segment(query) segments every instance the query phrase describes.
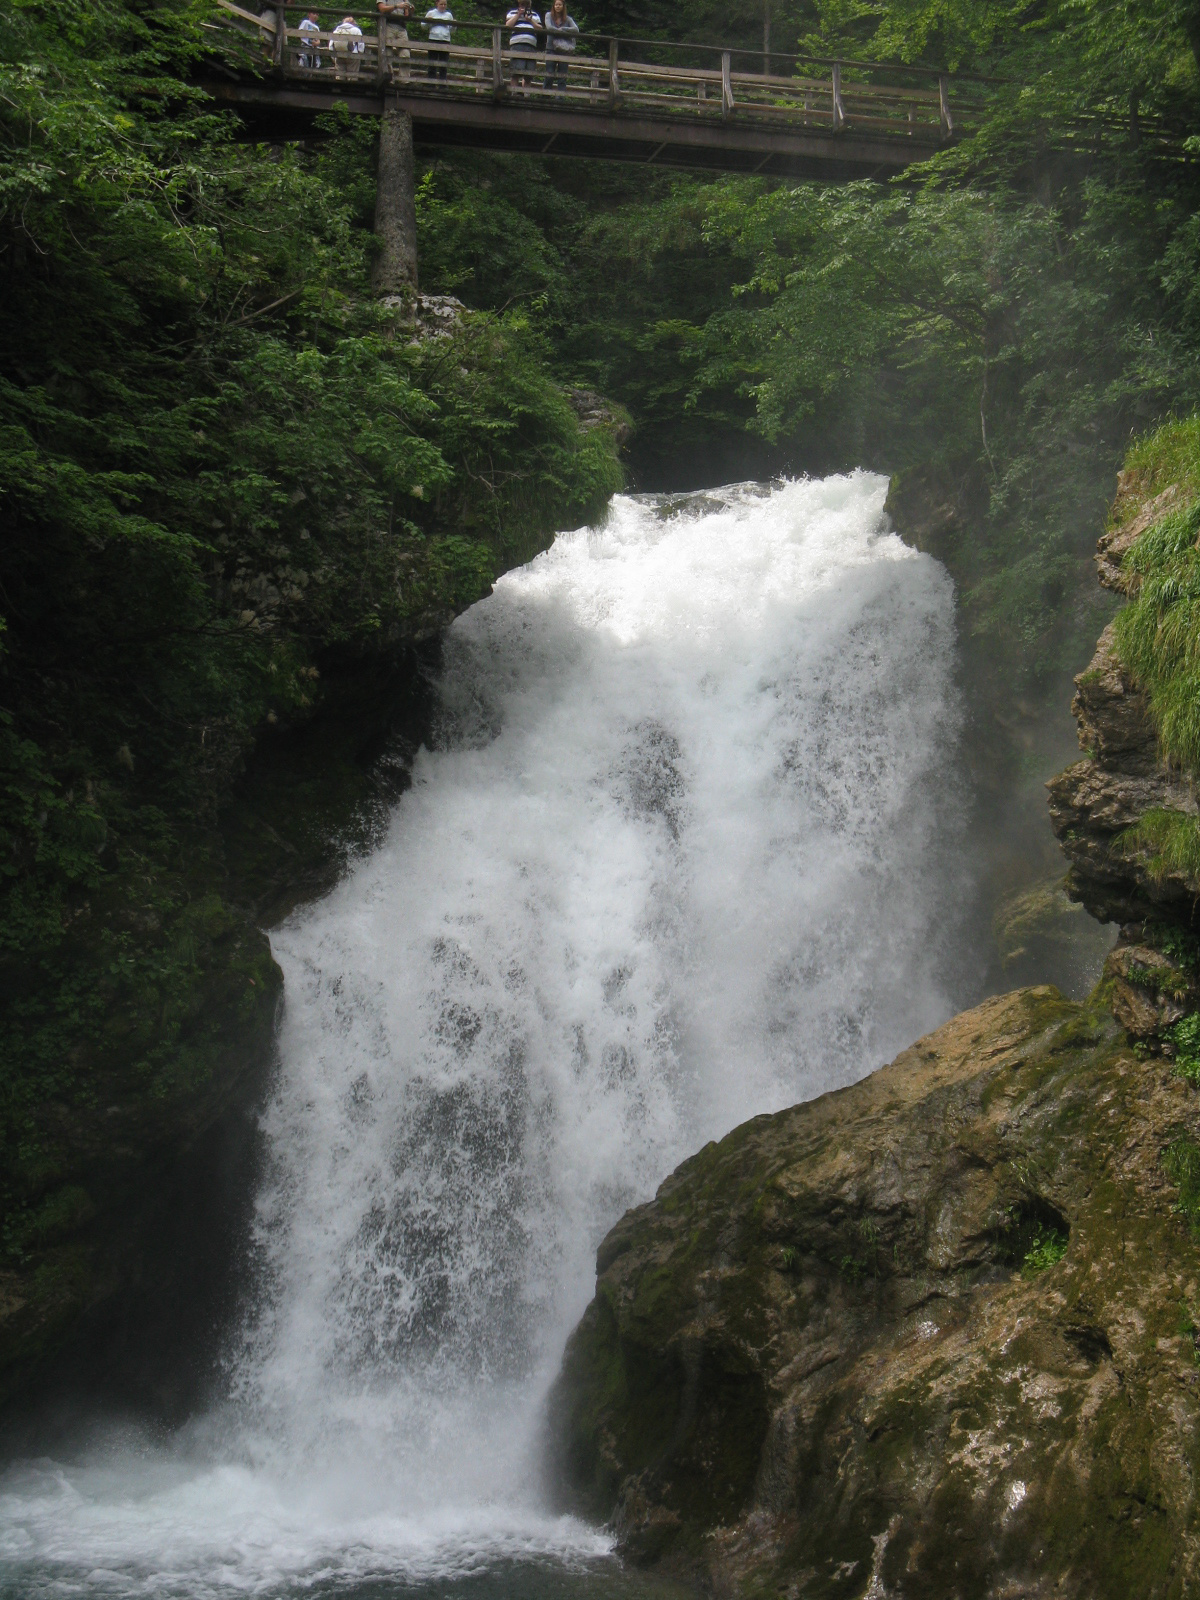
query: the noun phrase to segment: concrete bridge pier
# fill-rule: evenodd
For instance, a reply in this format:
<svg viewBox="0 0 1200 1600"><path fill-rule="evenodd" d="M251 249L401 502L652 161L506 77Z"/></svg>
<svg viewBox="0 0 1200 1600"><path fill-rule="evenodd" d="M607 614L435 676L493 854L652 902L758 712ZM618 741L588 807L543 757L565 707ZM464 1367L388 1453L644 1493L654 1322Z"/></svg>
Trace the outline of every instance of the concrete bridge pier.
<svg viewBox="0 0 1200 1600"><path fill-rule="evenodd" d="M379 296L415 294L418 286L412 118L389 94L382 117L377 173L377 192L374 229L380 248L373 267L372 285Z"/></svg>

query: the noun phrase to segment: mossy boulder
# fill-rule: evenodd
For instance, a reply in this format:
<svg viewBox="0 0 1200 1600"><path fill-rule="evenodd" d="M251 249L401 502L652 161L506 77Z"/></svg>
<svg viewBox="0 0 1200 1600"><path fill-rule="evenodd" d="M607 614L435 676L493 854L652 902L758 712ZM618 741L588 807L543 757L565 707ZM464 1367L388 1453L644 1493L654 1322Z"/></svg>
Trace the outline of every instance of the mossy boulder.
<svg viewBox="0 0 1200 1600"><path fill-rule="evenodd" d="M1107 1011L1065 1002L1053 988L1000 996L958 1017L859 1084L743 1126L690 1160L614 1228L599 1250L597 1294L568 1345L549 1411L565 1503L613 1523L628 1555L696 1570L723 1595L981 1600L986 1596L1169 1597L1197 1592L1200 1554L1193 1481L1200 1462L1200 1378L1194 1320L1200 1307L1200 1253L1181 1176L1200 1138L1200 1098L1160 1061L1140 1061Z"/></svg>

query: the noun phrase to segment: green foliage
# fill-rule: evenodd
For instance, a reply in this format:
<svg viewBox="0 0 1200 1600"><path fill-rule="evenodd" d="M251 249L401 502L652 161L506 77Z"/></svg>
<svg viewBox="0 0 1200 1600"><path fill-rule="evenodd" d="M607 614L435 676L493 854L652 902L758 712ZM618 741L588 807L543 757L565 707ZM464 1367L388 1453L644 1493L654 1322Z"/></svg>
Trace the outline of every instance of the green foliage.
<svg viewBox="0 0 1200 1600"><path fill-rule="evenodd" d="M1200 876L1200 821L1188 814L1164 808L1148 810L1137 822L1118 836L1118 843L1126 854L1147 857L1146 866L1152 881L1161 882L1173 874L1194 880Z"/></svg>
<svg viewBox="0 0 1200 1600"><path fill-rule="evenodd" d="M1193 976L1200 972L1200 937L1178 924L1150 922L1145 926L1143 936L1146 942L1163 953L1180 969Z"/></svg>
<svg viewBox="0 0 1200 1600"><path fill-rule="evenodd" d="M1032 1278L1062 1260L1068 1247L1068 1234L1039 1223L1032 1242L1024 1256L1022 1266L1022 1277Z"/></svg>
<svg viewBox="0 0 1200 1600"><path fill-rule="evenodd" d="M1189 772L1200 771L1200 556L1195 548L1200 527L1199 498L1172 510L1139 536L1125 555L1123 566L1135 588L1132 600L1117 619L1117 643L1121 658L1135 680L1148 690L1164 756ZM1185 424L1174 424L1143 442L1131 457L1130 470L1143 486L1140 497L1129 496L1133 504L1149 499L1162 480L1178 485L1181 493L1194 492L1200 473L1200 420L1192 418ZM1188 858L1200 865L1200 848L1192 848Z"/></svg>
<svg viewBox="0 0 1200 1600"><path fill-rule="evenodd" d="M1200 1234L1200 1145L1186 1136L1181 1135L1170 1144L1163 1157L1163 1167L1168 1177L1178 1190L1176 1209L1186 1219L1193 1235Z"/></svg>
<svg viewBox="0 0 1200 1600"><path fill-rule="evenodd" d="M0 548L0 1189L14 1252L45 1244L40 1195L74 1215L62 1187L100 1105L184 1103L208 1091L219 1053L204 1016L258 1028L275 981L243 944L244 923L226 907L217 820L248 753L267 728L299 725L320 711L328 680L445 622L562 527L594 516L621 481L614 442L602 429L583 434L525 305L476 313L441 337L417 340L369 297L375 130L367 120L329 114L306 146L257 145L189 85L207 42L207 3L179 0L148 10L108 0L66 13L37 0L8 10L0 37L0 506L6 533ZM478 218L460 197L459 239Z"/></svg>
<svg viewBox="0 0 1200 1600"><path fill-rule="evenodd" d="M1193 1012L1168 1029L1164 1036L1174 1047L1175 1072L1191 1083L1200 1085L1200 1013Z"/></svg>

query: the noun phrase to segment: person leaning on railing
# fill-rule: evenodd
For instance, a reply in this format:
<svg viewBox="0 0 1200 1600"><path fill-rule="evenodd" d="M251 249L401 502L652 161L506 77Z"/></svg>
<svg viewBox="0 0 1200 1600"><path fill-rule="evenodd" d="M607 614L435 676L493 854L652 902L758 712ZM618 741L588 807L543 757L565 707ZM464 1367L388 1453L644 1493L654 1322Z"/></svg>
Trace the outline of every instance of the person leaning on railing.
<svg viewBox="0 0 1200 1600"><path fill-rule="evenodd" d="M304 47L297 57L297 64L301 69L316 70L321 68L322 60L318 50L314 47L319 44L320 25L317 10L312 10L298 23Z"/></svg>
<svg viewBox="0 0 1200 1600"><path fill-rule="evenodd" d="M388 21L387 36L387 47L389 56L394 56L400 62L398 75L402 82L408 80L411 60L410 41L406 25L415 15L412 0L377 0L377 12L379 16L381 35L384 19Z"/></svg>
<svg viewBox="0 0 1200 1600"><path fill-rule="evenodd" d="M425 24L431 44L449 45L451 41L454 19L446 0L436 0L436 5L425 13ZM428 54L428 77L446 80L449 51L429 49Z"/></svg>
<svg viewBox="0 0 1200 1600"><path fill-rule="evenodd" d="M566 0L553 0L545 18L546 46L546 69L544 88L565 92L567 85L568 59L576 47L576 37L579 31L577 23L567 12Z"/></svg>
<svg viewBox="0 0 1200 1600"><path fill-rule="evenodd" d="M541 29L541 19L528 0L517 0L516 4L506 15L506 26L510 28L509 47L512 54L511 76L513 84L522 84L527 88L532 81L536 69L534 64L538 43L538 34Z"/></svg>

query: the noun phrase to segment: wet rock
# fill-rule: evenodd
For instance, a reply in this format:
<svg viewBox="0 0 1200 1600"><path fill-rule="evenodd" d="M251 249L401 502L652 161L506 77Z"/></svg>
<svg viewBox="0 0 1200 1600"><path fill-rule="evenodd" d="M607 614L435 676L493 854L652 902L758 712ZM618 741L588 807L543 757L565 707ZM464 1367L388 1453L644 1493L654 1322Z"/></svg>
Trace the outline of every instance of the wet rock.
<svg viewBox="0 0 1200 1600"><path fill-rule="evenodd" d="M568 1345L550 1409L565 1499L578 1510L611 1521L628 1556L687 1569L721 1595L969 1600L1003 1596L1110 1597L1187 1595L1200 1583L1200 1535L1193 1514L1195 1472L1200 1465L1200 1379L1191 1332L1200 1298L1200 1251L1182 1216L1163 1153L1200 1136L1200 1099L1189 1085L1137 1057L1106 1012L1068 1003L1044 987L1000 997L956 1018L860 1084L775 1115L758 1117L680 1166L651 1203L627 1214L600 1247L596 1296Z"/></svg>
<svg viewBox="0 0 1200 1600"><path fill-rule="evenodd" d="M1118 491L1114 508L1117 520L1098 540L1096 560L1099 580L1104 587L1121 594L1131 594L1138 583L1137 575L1122 571L1123 558L1138 537L1156 522L1183 503L1183 495L1179 485L1170 485L1153 498L1141 503L1137 496L1136 487L1123 472L1118 478Z"/></svg>
<svg viewBox="0 0 1200 1600"><path fill-rule="evenodd" d="M1140 776L1165 776L1159 759L1157 734L1147 696L1135 686L1119 660L1115 642L1115 624L1110 623L1101 635L1089 667L1075 678L1076 692L1071 709L1077 720L1079 744L1107 769Z"/></svg>
<svg viewBox="0 0 1200 1600"><path fill-rule="evenodd" d="M1155 852L1129 835L1148 812L1164 810L1200 814L1195 786L1183 773L1169 767L1159 756L1157 732L1147 696L1137 688L1121 664L1116 651L1114 628L1111 623L1101 636L1090 667L1076 678L1076 694L1072 703L1086 757L1048 782L1050 819L1070 864L1069 892L1100 920L1126 922L1157 914L1188 921L1200 890L1200 880L1156 857Z"/></svg>
<svg viewBox="0 0 1200 1600"><path fill-rule="evenodd" d="M986 512L989 491L979 462L968 458L952 463L927 463L892 476L884 509L907 544L953 567L963 534L979 524Z"/></svg>
<svg viewBox="0 0 1200 1600"><path fill-rule="evenodd" d="M603 396L591 390L572 387L565 392L584 432L598 427L608 430L619 444L623 444L632 433L632 425L628 415Z"/></svg>
<svg viewBox="0 0 1200 1600"><path fill-rule="evenodd" d="M1117 1021L1135 1038L1153 1041L1195 1008L1198 998L1191 975L1183 971L1164 953L1133 938L1127 943L1123 934L1122 940L1108 956L1104 972L1104 981L1109 1005Z"/></svg>

